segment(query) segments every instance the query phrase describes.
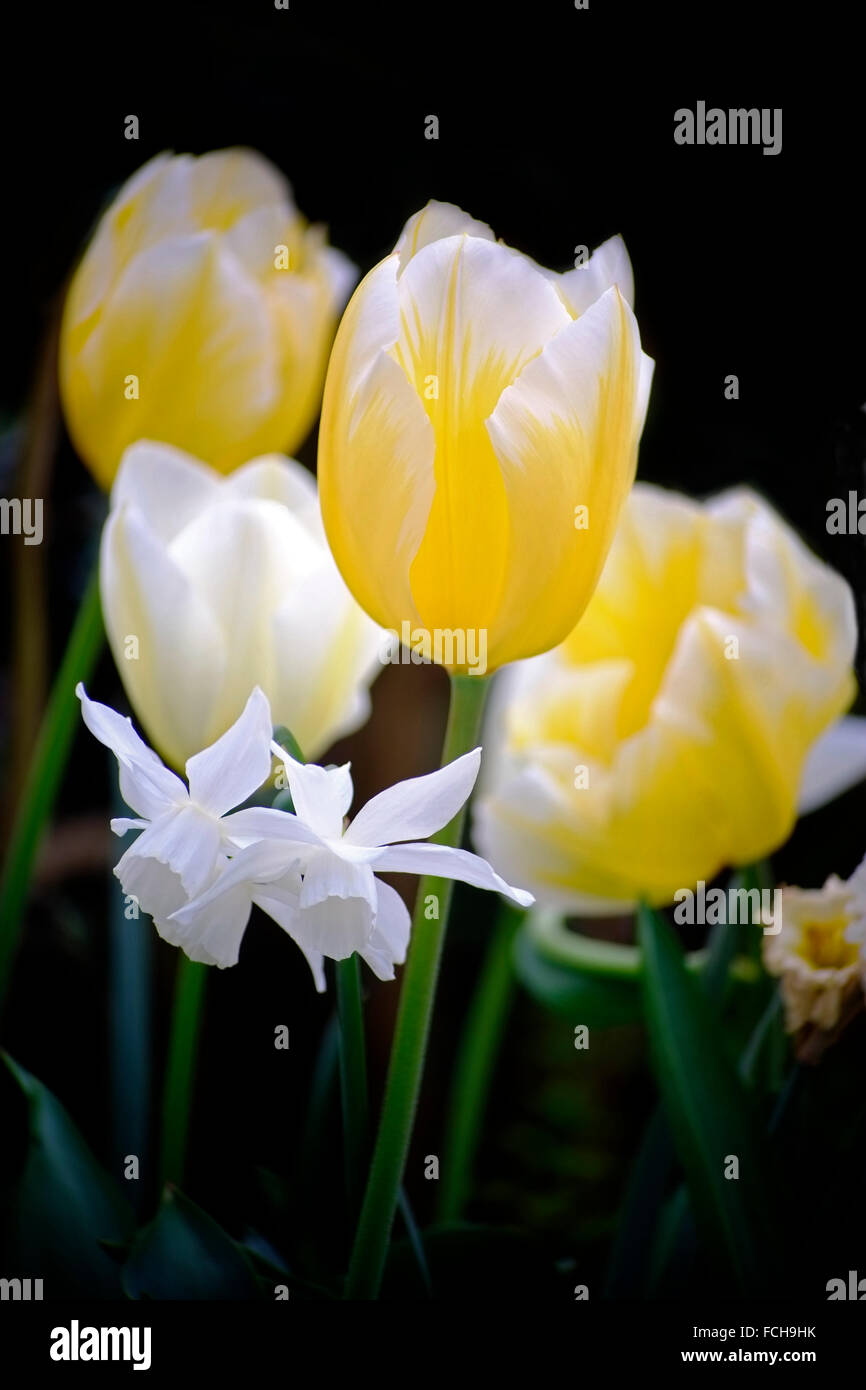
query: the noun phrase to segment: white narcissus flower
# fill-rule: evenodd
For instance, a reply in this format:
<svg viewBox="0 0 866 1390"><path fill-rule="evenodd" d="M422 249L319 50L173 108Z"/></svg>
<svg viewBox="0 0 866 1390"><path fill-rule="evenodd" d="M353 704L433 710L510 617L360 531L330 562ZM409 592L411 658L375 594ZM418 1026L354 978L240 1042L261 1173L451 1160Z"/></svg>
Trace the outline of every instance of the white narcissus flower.
<svg viewBox="0 0 866 1390"><path fill-rule="evenodd" d="M433 773L396 784L368 802L344 831L344 819L354 794L349 765L331 769L299 764L275 743L272 750L284 761L296 814L264 812L259 825L262 839L242 850L199 897L173 913L172 921L187 934L181 945L198 936L208 941L216 931L223 942L239 942L255 901L293 937L310 962L318 990L324 989L323 958L343 959L357 952L381 980L394 978L394 965L404 961L410 930L410 914L397 892L374 876L379 872L429 874L500 892L525 908L534 901L532 895L507 884L484 860L468 851L417 841L447 825L468 799L479 771L481 750L476 749ZM256 811L250 811L244 829L256 828Z"/></svg>
<svg viewBox="0 0 866 1390"><path fill-rule="evenodd" d="M808 1023L829 1030L838 1023L844 1007L866 981L866 860L847 882L832 874L819 891L787 886L782 887L782 931L763 938L763 959L768 972L780 978L786 1016L786 1030L793 1033Z"/></svg>
<svg viewBox="0 0 866 1390"><path fill-rule="evenodd" d="M114 869L123 887L153 919L159 934L194 960L223 967L234 965L253 904L262 908L296 941L311 965L318 990L325 989L323 958L343 959L357 952L380 978L390 979L405 956L410 926L409 912L394 889L375 878L374 871L431 874L500 892L527 907L533 896L507 885L484 860L468 852L428 843L394 843L432 834L455 817L472 791L480 765L480 748L430 775L399 783L371 799L344 833L343 821L354 794L349 766L331 769L297 763L272 741L271 712L266 696L256 687L247 701L242 715L216 743L186 761L188 788L135 733L130 721L109 707L90 700L81 684L76 687L87 728L118 757L121 795L137 816L111 820L113 832L142 831ZM270 776L272 750L284 761L297 814L263 806L232 811L249 798Z"/></svg>
<svg viewBox="0 0 866 1390"><path fill-rule="evenodd" d="M250 841L269 817L280 813L266 810L256 813L254 827L249 826L250 810L227 814L248 799L270 775L272 726L268 700L257 687L250 696L240 717L218 741L186 762L188 785L167 768L134 730L130 721L106 705L90 700L81 682L75 689L81 702L83 719L91 733L115 754L118 762L120 791L125 802L136 814L135 818L117 817L110 822L114 834L123 835L133 828L142 832L113 869L125 893L134 897L143 911L152 916L158 931L175 945L176 932L167 921L172 912L208 885L233 853Z"/></svg>
<svg viewBox="0 0 866 1390"><path fill-rule="evenodd" d="M324 536L314 478L296 461L276 455L255 459L226 477L169 445L140 441L126 451L114 486L100 550L100 594L110 645L132 707L154 746L177 768L192 754L216 740L236 719L254 683L268 695L275 722L290 728L307 755L316 758L336 739L356 729L369 714L368 686L379 670L380 631L356 604L339 574Z"/></svg>

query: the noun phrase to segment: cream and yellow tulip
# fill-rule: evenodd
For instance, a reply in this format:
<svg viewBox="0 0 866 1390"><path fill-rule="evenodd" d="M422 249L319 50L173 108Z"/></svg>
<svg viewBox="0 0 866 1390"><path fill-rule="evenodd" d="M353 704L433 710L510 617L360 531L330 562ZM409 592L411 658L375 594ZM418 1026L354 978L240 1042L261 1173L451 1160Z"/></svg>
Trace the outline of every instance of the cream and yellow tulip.
<svg viewBox="0 0 866 1390"><path fill-rule="evenodd" d="M638 484L633 490L595 595L576 630L555 651L502 673L484 739L486 778L475 814L474 839L486 858L532 889L541 901L577 913L626 911L640 898L662 906L679 890L770 853L787 838L801 806L812 808L865 774L863 721L839 719L856 694L852 666L856 640L855 603L846 581L816 558L766 502L742 488L700 505L678 494Z"/></svg>
<svg viewBox="0 0 866 1390"><path fill-rule="evenodd" d="M109 641L131 705L152 742L175 768L223 734L238 718L253 686L258 685L269 699L275 722L289 727L310 759L319 756L336 738L360 726L369 712L368 686L380 668L381 633L357 605L339 575L324 537L314 479L298 462L279 456L262 456L226 477L170 446L140 441L125 452L113 489L100 551L100 592Z"/></svg>
<svg viewBox="0 0 866 1390"><path fill-rule="evenodd" d="M60 379L63 404L73 443L102 486L109 488L124 449L138 438L157 438L193 453L224 473L265 452L296 449L308 432L318 411L328 355L338 317L357 275L345 256L326 245L322 228L308 226L295 207L289 186L276 168L252 150L230 149L199 157L162 155L148 162L126 183L104 214L72 280L63 315L60 348Z"/></svg>
<svg viewBox="0 0 866 1390"><path fill-rule="evenodd" d="M394 251L366 276L351 300L336 337L327 375L320 432L319 482L324 522L336 561L356 599L377 622L394 632L484 632L488 669L549 649L565 638L578 620L597 581L633 477L653 366L642 352L632 309L630 264L619 237L601 247L584 267L556 275L495 240L490 229L448 204L432 203L409 221Z"/></svg>

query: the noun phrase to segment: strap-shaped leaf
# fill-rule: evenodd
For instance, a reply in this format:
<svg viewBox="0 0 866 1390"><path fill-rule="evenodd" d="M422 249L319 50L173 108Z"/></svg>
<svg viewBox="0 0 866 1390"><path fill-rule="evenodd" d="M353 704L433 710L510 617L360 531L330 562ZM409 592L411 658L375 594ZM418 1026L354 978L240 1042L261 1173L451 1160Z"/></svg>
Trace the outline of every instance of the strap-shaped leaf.
<svg viewBox="0 0 866 1390"><path fill-rule="evenodd" d="M638 917L638 935L643 954L643 990L655 1072L679 1157L684 1167L700 1231L727 1266L733 1292L764 1293L776 1267L780 1249L770 1213L772 1194L760 1133L754 1121L749 1098L725 1052L718 1020L685 968L682 951L668 923L654 911L642 906ZM738 1177L724 1175L732 1157L738 1160Z"/></svg>

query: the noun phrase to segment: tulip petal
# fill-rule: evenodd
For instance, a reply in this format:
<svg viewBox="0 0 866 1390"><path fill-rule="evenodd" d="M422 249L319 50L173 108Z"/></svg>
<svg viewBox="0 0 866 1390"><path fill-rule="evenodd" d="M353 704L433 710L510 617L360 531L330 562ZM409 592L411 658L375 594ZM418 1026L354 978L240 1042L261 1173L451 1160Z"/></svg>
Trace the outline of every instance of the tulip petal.
<svg viewBox="0 0 866 1390"><path fill-rule="evenodd" d="M468 799L476 782L481 762L481 749L477 748L430 774L402 781L381 792L365 804L351 823L343 837L345 843L367 846L383 846L395 841L421 839L434 833L450 822Z"/></svg>
<svg viewBox="0 0 866 1390"><path fill-rule="evenodd" d="M243 802L267 780L271 771L271 745L272 723L269 701L257 685L250 695L241 715L229 729L208 748L188 759L186 769L191 799L214 816L221 816Z"/></svg>
<svg viewBox="0 0 866 1390"><path fill-rule="evenodd" d="M859 783L866 779L866 718L849 716L839 719L813 744L808 754L801 778L798 809L801 815L819 808Z"/></svg>
<svg viewBox="0 0 866 1390"><path fill-rule="evenodd" d="M274 409L282 390L273 321L259 286L211 232L205 232L164 240L136 255L124 269L102 308L98 324L78 352L66 355L65 398L71 431L104 480L111 480L125 447L141 437L155 437L206 458L222 472L246 460L256 449L257 434ZM137 378L138 397L118 402L118 394L131 375ZM238 421L244 422L245 434L239 435Z"/></svg>
<svg viewBox="0 0 866 1390"><path fill-rule="evenodd" d="M147 440L139 440L125 450L111 493L111 509L118 509L125 504L134 506L160 540L167 543L205 508L217 499L220 488L218 476L195 458L172 446Z"/></svg>
<svg viewBox="0 0 866 1390"><path fill-rule="evenodd" d="M107 631L117 666L123 673L126 690L153 743L178 767L208 739L201 732L210 729L226 666L226 648L213 616L195 588L135 508L125 508L111 513L103 531L100 554L100 592ZM128 642L136 639L135 652L130 652Z"/></svg>
<svg viewBox="0 0 866 1390"><path fill-rule="evenodd" d="M633 307L634 297L634 281L631 263L622 237L617 235L602 243L584 264L554 278L557 288L573 316L578 317L600 298L602 294L613 286L617 287L628 304Z"/></svg>
<svg viewBox="0 0 866 1390"><path fill-rule="evenodd" d="M508 571L496 623L506 636L487 652L490 667L551 648L570 633L592 594L607 555L621 509L634 476L638 443L646 408L652 364L641 352L635 317L615 287L555 337L503 393L486 426L501 467L511 527ZM588 526L577 526L577 507L588 509Z"/></svg>
<svg viewBox="0 0 866 1390"><path fill-rule="evenodd" d="M295 460L280 454L270 454L251 460L227 476L221 483L220 488L223 498L230 496L234 497L278 502L284 506L314 534L322 534L316 482L309 470Z"/></svg>
<svg viewBox="0 0 866 1390"><path fill-rule="evenodd" d="M408 219L394 248L394 252L400 256L400 274L412 257L430 243L452 236L466 234L495 242L495 235L488 225L471 217L454 204L430 200L425 207Z"/></svg>
<svg viewBox="0 0 866 1390"><path fill-rule="evenodd" d="M420 621L409 584L409 568L422 540L434 495L434 433L424 409L405 373L389 354L400 332L396 255L385 260L368 275L351 300L339 328L329 364L319 435L319 489L324 523L335 560L352 593L368 614L385 627L404 620Z"/></svg>
<svg viewBox="0 0 866 1390"><path fill-rule="evenodd" d="M304 525L280 503L266 499L234 497L226 488L218 504L204 511L176 537L168 552L219 628L221 642L230 659L224 667L215 708L220 721L216 727L208 720L207 737L198 741L197 748L223 732L229 719L238 716L254 683L271 693L275 677L274 615L297 582L322 568L322 546Z"/></svg>
<svg viewBox="0 0 866 1390"><path fill-rule="evenodd" d="M433 430L435 493L422 541L411 567L412 596L427 629L488 629L496 615L509 564L511 523L505 484L485 423L504 391L553 336L571 321L552 283L530 261L498 243L463 235L432 242L410 259L399 280L400 334L393 352L425 409Z"/></svg>
<svg viewBox="0 0 866 1390"><path fill-rule="evenodd" d="M323 548L318 567L296 581L286 594L273 619L272 644L275 668L272 705L275 722L289 725L305 755L316 760L338 738L354 731L368 716L370 705L366 687L381 668L379 656L381 631L354 601L322 540Z"/></svg>
<svg viewBox="0 0 866 1390"><path fill-rule="evenodd" d="M507 884L484 859L468 851L435 844L417 843L383 847L371 864L376 873L389 872L429 875L450 879L500 893L524 907L530 906L535 900L532 894Z"/></svg>

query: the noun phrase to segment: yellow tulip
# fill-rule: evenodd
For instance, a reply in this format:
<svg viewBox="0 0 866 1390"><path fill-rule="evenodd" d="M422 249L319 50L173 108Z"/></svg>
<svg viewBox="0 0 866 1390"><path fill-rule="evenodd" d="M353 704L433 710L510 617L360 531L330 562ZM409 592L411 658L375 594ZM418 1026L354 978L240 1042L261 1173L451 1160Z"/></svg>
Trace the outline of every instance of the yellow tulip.
<svg viewBox="0 0 866 1390"><path fill-rule="evenodd" d="M72 280L64 311L60 347L61 393L69 429L77 449L102 486L109 488L125 447L141 437L157 438L194 454L224 473L272 449L293 451L314 423L336 321L357 275L349 260L326 245L322 228L308 227L294 205L289 185L274 167L253 151L233 149L198 157L162 155L145 164L125 185L104 214Z"/></svg>
<svg viewBox="0 0 866 1390"><path fill-rule="evenodd" d="M495 240L490 229L448 204L432 203L409 221L395 249L359 285L342 320L329 364L320 430L319 481L324 521L335 559L357 600L381 625L398 633L484 633L488 670L560 643L578 620L596 584L633 476L653 365L642 352L630 303L632 272L620 238L604 244L586 265L558 276ZM454 671L468 667L443 660Z"/></svg>
<svg viewBox="0 0 866 1390"><path fill-rule="evenodd" d="M625 910L641 897L659 905L673 901L675 892L767 854L787 839L801 806L811 808L863 775L863 721L837 720L854 698L855 609L851 591L843 579L815 557L768 504L747 490L735 490L702 506L674 493L637 484L631 496L600 582L580 625L557 650L503 673L484 740L486 779L475 822L475 840L484 856L546 902L577 913Z"/></svg>
<svg viewBox="0 0 866 1390"><path fill-rule="evenodd" d="M358 727L369 715L368 687L380 667L381 634L351 597L330 554L322 527L314 479L298 462L275 455L253 460L226 478L170 446L140 441L126 451L111 494L111 510L103 531L100 555L100 593L109 642L130 702L151 741L176 768L219 737L237 720L256 684L268 697L275 722L291 729L307 757L316 758L336 739Z"/></svg>

